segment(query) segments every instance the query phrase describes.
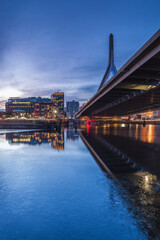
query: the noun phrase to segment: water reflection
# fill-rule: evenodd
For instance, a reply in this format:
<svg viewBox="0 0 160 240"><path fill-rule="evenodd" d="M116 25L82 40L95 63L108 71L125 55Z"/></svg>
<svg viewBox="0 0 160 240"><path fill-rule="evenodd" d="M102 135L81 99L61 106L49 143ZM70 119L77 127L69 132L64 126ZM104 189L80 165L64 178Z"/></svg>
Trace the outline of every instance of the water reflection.
<svg viewBox="0 0 160 240"><path fill-rule="evenodd" d="M66 129L67 133L67 140L71 140L74 141L79 139L79 133L78 135L77 130L71 128L67 128L69 129Z"/></svg>
<svg viewBox="0 0 160 240"><path fill-rule="evenodd" d="M9 144L26 144L33 145L51 143L51 148L58 150L64 150L64 129L60 129L62 130L54 132L48 131L40 131L32 132L34 131L28 132L12 132L6 133L6 140L7 140ZM67 140L71 140L74 141L79 139L79 136L76 130L72 129L65 129L67 137Z"/></svg>
<svg viewBox="0 0 160 240"><path fill-rule="evenodd" d="M122 239L133 240L160 239L160 206L159 161L160 145L159 141L160 137L160 127L147 127L145 131L141 126L123 125L116 125L114 126L106 124L103 129L98 127L94 128L87 127L86 131L76 131L73 129L63 129L58 132L14 132L0 135L0 193L0 202L1 206L0 211L0 239L40 239L89 240L94 239L109 240ZM78 132L99 165L104 169L98 160L101 159L108 167L114 176L114 178L100 170L92 157L79 137ZM149 134L150 138L146 135Z"/></svg>
<svg viewBox="0 0 160 240"><path fill-rule="evenodd" d="M160 231L159 227L160 221L160 165L159 157L160 153L160 130L159 126L150 125L146 127L135 125L106 125L102 127L90 128L88 132L84 131L81 133L81 137L100 167L104 170L104 167L99 160L100 158L113 175L116 183L117 184L112 186L117 190L111 193L111 198L114 204L118 192L134 219L136 219L139 229L146 235L147 239L160 239Z"/></svg>
<svg viewBox="0 0 160 240"><path fill-rule="evenodd" d="M51 143L51 147L57 150L64 150L64 132L62 131L58 132L28 132L10 133L6 133L6 140L8 140L8 143L11 144L27 144L34 145L38 144Z"/></svg>

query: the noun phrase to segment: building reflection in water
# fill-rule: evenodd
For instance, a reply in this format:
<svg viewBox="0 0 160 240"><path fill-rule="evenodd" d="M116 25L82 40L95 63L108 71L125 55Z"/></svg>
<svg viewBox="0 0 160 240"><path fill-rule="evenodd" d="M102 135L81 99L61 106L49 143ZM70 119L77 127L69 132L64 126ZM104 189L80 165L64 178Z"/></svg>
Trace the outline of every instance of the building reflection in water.
<svg viewBox="0 0 160 240"><path fill-rule="evenodd" d="M67 128L66 132L67 130L67 140L71 140L74 141L79 139L79 135L75 129L71 128Z"/></svg>
<svg viewBox="0 0 160 240"><path fill-rule="evenodd" d="M51 147L57 150L64 150L64 130L62 129L59 131L53 131L55 132L49 131L39 131L33 132L35 131L29 132L24 132L6 133L6 140L8 140L9 144L28 144L33 145L40 144L51 143ZM76 130L74 129L70 129L70 128L65 130L67 140L72 140L74 141L79 139L79 136Z"/></svg>
<svg viewBox="0 0 160 240"><path fill-rule="evenodd" d="M141 140L145 142L154 143L155 137L155 126L150 124L149 126L148 124L147 128L145 127L143 127L141 132L142 132L141 136Z"/></svg>
<svg viewBox="0 0 160 240"><path fill-rule="evenodd" d="M6 140L8 140L9 144L29 144L34 145L38 144L51 143L51 147L57 150L64 150L64 130L57 132L41 132L43 131L37 132L27 132L11 133L7 133L6 136Z"/></svg>
<svg viewBox="0 0 160 240"><path fill-rule="evenodd" d="M109 193L112 200L114 205L117 194L117 190L126 205L127 209L131 212L131 216L135 219L139 229L143 232L147 239L160 239L160 169L160 163L159 159L160 153L160 126L149 125L146 127L136 125L112 126L105 125L104 128L98 127L89 129L89 135L87 130L80 133L82 139L100 167L104 170L103 166L98 159L100 158L114 176L113 181L113 191Z"/></svg>

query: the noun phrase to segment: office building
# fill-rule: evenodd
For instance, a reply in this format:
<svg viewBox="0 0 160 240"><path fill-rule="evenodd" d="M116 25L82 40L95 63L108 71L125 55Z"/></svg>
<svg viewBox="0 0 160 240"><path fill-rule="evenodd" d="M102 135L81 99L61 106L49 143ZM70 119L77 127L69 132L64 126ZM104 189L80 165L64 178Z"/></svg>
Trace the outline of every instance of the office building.
<svg viewBox="0 0 160 240"><path fill-rule="evenodd" d="M43 98L39 97L38 98L34 97L29 97L27 98L9 98L8 101L5 106L6 108L6 113L14 114L18 114L16 115L21 116L30 117L34 115L34 105L37 103L42 103L47 104L51 103L51 99L47 98Z"/></svg>
<svg viewBox="0 0 160 240"><path fill-rule="evenodd" d="M33 116L36 118L43 117L49 119L53 119L54 107L52 102L38 102L34 104L34 112Z"/></svg>
<svg viewBox="0 0 160 240"><path fill-rule="evenodd" d="M79 102L77 101L73 101L75 100L66 102L66 107L67 117L74 117L75 115L79 110Z"/></svg>
<svg viewBox="0 0 160 240"><path fill-rule="evenodd" d="M64 115L64 92L55 92L57 93L53 93L51 96L51 100L54 106L54 111L53 118L58 119L64 119L65 115L64 117L65 113Z"/></svg>

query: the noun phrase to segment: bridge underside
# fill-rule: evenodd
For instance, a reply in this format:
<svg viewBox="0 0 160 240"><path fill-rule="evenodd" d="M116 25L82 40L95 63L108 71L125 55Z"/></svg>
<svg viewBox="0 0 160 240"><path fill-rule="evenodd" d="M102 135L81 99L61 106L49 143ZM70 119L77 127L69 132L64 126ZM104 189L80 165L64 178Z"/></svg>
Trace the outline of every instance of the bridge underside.
<svg viewBox="0 0 160 240"><path fill-rule="evenodd" d="M111 82L106 84L106 86L91 98L91 99L86 105L77 115L77 117L81 117L86 116L90 117L103 116L124 116L137 113L153 110L160 109L160 43L158 43L158 50L154 56L154 54L147 60L145 59L142 65L140 62L143 56L142 56L140 60L136 58L136 63L137 65L134 71L131 71L128 75L123 78L123 75L128 72L129 72L132 67L134 67L135 62L130 61L129 66L128 65L119 72L118 76L115 77Z"/></svg>
<svg viewBox="0 0 160 240"><path fill-rule="evenodd" d="M91 116L95 115L96 116L120 116L137 113L146 111L151 110L160 109L160 53L153 58L149 61L143 65L137 70L122 82L120 83L101 98L92 106L84 113L84 115Z"/></svg>

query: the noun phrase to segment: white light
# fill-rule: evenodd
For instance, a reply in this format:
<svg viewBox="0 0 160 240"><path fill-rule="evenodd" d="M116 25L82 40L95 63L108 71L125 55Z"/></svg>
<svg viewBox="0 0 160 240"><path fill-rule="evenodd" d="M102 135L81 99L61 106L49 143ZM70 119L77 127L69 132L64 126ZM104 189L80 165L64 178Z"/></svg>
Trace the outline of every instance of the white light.
<svg viewBox="0 0 160 240"><path fill-rule="evenodd" d="M12 87L4 87L6 88L1 88L0 91L0 97L1 99L5 99L5 100L9 98L10 97L20 97L22 94L23 93L19 90Z"/></svg>
<svg viewBox="0 0 160 240"><path fill-rule="evenodd" d="M145 176L145 181L148 182L149 181L149 177L147 176Z"/></svg>

